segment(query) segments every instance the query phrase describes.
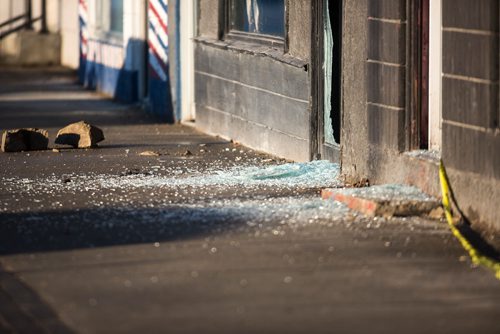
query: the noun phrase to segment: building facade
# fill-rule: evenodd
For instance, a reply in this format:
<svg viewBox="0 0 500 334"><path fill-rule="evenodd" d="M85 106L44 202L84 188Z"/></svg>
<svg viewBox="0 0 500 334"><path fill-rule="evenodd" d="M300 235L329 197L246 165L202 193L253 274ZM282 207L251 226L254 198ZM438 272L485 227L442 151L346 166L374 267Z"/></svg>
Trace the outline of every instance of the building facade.
<svg viewBox="0 0 500 334"><path fill-rule="evenodd" d="M440 195L438 172L439 158L443 159L462 210L483 228L500 229L497 216L499 211L492 199L500 198L500 176L499 85L499 0L460 1L398 0L330 0L320 1L198 0L198 32L195 41L196 123L201 129L234 139L252 147L298 161L322 158L341 163L343 175L348 183L407 183L416 185L436 196ZM266 26L266 20L282 16L280 33Z"/></svg>
<svg viewBox="0 0 500 334"><path fill-rule="evenodd" d="M189 70L189 66L181 66L181 59L189 60L193 58L191 41L193 36L185 36L186 32L192 34L193 30L183 22L181 39L181 27L177 27L181 11L189 11L190 15L186 15L194 25L194 11L192 6L186 6L189 2L161 0L133 0L129 1L119 0L80 0L78 11L80 26L80 57L79 76L83 86L100 91L124 103L140 103L148 111L158 116L164 121L169 123L193 119L193 108L189 109L181 105L181 81L176 79L183 77L188 85L182 90L183 94L188 94L189 87L193 85L192 80L188 80L185 72Z"/></svg>

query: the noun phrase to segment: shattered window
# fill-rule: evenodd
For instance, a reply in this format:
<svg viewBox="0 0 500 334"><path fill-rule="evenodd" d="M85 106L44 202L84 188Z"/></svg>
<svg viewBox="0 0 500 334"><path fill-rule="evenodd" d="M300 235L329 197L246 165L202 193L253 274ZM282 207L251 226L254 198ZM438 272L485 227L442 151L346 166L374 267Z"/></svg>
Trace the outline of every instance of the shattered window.
<svg viewBox="0 0 500 334"><path fill-rule="evenodd" d="M232 0L230 3L230 29L238 31L258 34L269 35L277 37L284 37L285 31L285 4L284 0Z"/></svg>

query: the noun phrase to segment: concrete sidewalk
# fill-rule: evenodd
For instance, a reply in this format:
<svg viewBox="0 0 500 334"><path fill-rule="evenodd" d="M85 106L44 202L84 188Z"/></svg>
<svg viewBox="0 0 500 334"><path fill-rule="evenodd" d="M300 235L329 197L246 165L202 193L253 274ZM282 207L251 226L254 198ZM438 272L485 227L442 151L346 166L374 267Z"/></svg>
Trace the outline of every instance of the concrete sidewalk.
<svg viewBox="0 0 500 334"><path fill-rule="evenodd" d="M341 205L320 199L319 189L338 185L338 166L329 163L293 164L199 132L190 127L164 124L136 108L115 103L77 86L73 73L63 69L0 69L0 130L21 127L43 127L50 131L52 145L57 130L66 124L83 119L102 128L106 138L98 149L0 153L0 332L46 332L109 333L117 332L218 333L402 333L500 333L500 284L489 271L473 266L444 223L416 217L387 219L363 217ZM140 154L146 151L158 152L158 156Z"/></svg>

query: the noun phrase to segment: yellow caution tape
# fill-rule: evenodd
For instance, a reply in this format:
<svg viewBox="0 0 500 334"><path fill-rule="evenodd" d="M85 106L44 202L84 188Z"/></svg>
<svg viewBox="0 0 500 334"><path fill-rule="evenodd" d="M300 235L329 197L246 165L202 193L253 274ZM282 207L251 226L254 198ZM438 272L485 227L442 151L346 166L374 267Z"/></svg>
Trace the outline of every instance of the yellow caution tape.
<svg viewBox="0 0 500 334"><path fill-rule="evenodd" d="M486 267L494 272L496 278L500 280L500 263L480 253L463 235L455 225L451 209L451 194L446 173L443 163L441 159L439 170L439 174L442 193L442 202L445 212L445 216L453 234L460 242L464 249L468 252L471 259L474 264Z"/></svg>

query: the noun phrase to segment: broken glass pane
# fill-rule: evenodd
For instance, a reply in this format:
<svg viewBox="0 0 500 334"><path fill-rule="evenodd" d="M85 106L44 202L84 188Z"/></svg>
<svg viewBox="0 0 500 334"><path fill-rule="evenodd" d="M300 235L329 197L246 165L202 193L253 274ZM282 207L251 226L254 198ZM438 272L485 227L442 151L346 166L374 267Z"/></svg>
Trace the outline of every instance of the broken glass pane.
<svg viewBox="0 0 500 334"><path fill-rule="evenodd" d="M230 26L232 30L276 36L280 37L284 37L284 30L285 26L284 19L285 15L284 10L284 0L233 0L231 3L230 22Z"/></svg>

